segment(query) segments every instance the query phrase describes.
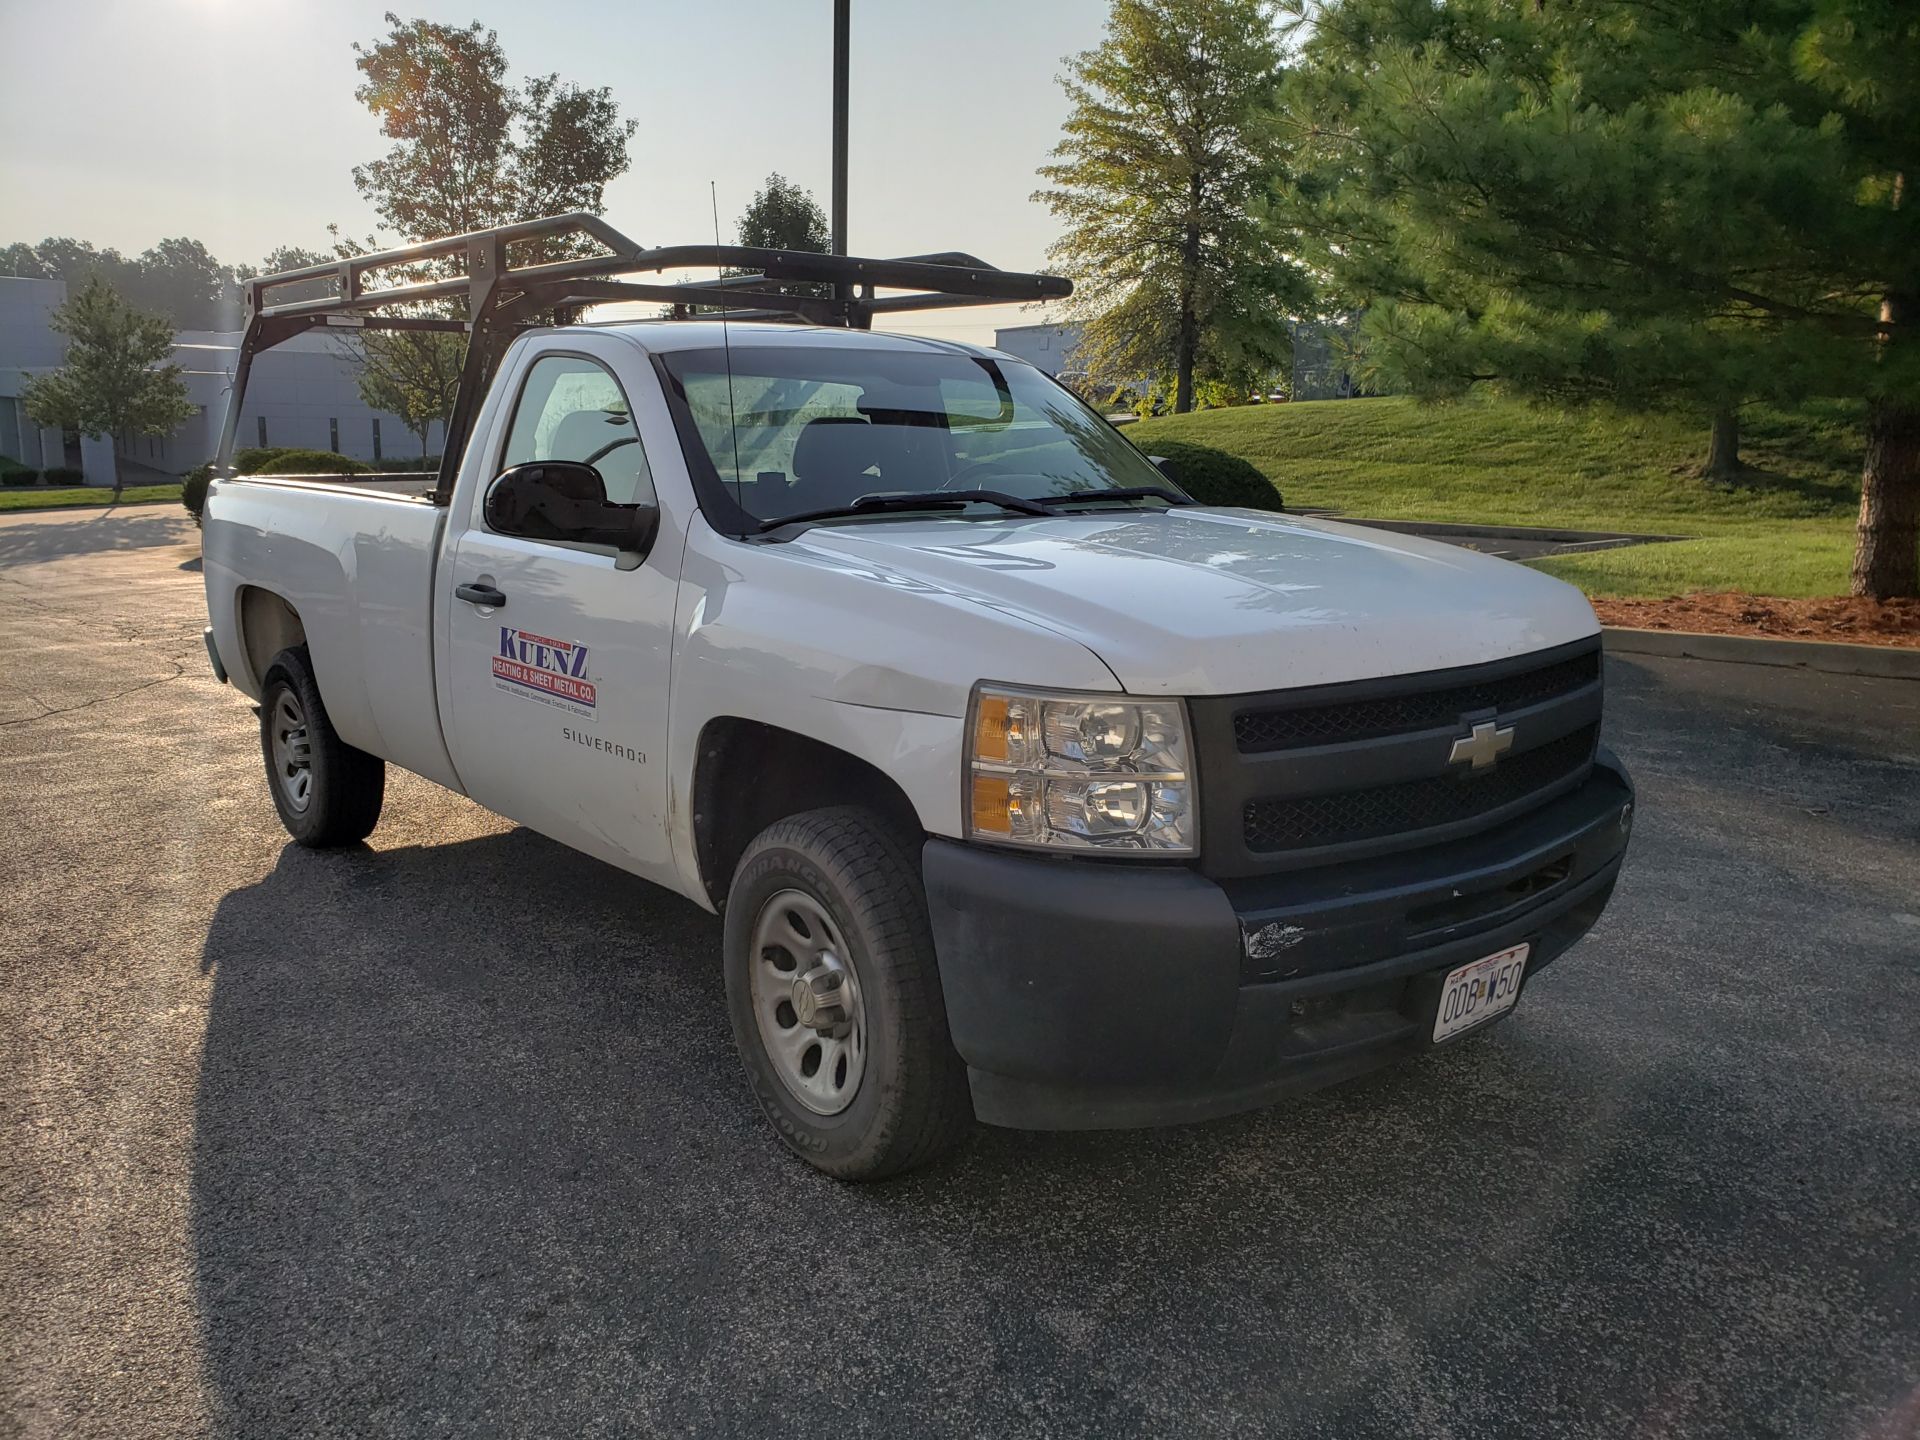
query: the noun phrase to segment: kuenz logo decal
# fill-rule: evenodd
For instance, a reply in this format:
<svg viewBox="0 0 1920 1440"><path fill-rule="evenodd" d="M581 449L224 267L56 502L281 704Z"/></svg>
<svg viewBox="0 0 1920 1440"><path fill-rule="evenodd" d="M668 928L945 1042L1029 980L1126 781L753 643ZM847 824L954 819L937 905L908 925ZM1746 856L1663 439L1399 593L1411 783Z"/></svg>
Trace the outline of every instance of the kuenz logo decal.
<svg viewBox="0 0 1920 1440"><path fill-rule="evenodd" d="M597 687L583 678L590 653L587 646L544 637L504 626L500 630L499 653L492 658L492 672L497 679L589 708L596 705Z"/></svg>

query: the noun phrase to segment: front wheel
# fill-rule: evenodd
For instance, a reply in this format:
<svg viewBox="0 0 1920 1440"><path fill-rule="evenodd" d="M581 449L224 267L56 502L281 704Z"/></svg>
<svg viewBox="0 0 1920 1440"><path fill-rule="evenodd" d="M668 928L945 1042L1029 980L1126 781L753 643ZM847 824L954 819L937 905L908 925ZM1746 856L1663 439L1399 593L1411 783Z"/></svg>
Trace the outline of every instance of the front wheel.
<svg viewBox="0 0 1920 1440"><path fill-rule="evenodd" d="M280 652L264 674L260 710L262 751L273 801L285 828L297 843L312 848L340 847L363 840L375 827L383 805L385 769L383 760L346 744L334 730L321 698L304 645Z"/></svg>
<svg viewBox="0 0 1920 1440"><path fill-rule="evenodd" d="M824 1172L848 1180L872 1180L921 1166L956 1146L972 1118L964 1067L951 1044L918 869L910 845L870 812L848 807L809 812L774 823L747 847L728 894L724 944L729 1009L738 1048L757 1102L790 1149Z"/></svg>

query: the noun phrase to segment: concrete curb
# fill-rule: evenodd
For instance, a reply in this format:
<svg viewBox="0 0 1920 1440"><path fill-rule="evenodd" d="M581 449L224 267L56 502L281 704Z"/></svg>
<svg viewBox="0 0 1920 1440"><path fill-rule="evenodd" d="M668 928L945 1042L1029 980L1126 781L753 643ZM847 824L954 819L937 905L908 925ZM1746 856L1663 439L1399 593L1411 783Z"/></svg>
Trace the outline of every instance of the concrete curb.
<svg viewBox="0 0 1920 1440"><path fill-rule="evenodd" d="M1617 627L1603 628L1605 650L1615 654L1637 654L1809 669L1830 674L1920 680L1920 649Z"/></svg>

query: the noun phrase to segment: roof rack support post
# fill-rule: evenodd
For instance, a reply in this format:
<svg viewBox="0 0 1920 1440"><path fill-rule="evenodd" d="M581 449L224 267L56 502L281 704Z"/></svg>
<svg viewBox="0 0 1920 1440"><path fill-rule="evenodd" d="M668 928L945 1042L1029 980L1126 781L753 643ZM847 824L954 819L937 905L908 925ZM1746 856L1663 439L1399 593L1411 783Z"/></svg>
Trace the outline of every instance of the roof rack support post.
<svg viewBox="0 0 1920 1440"><path fill-rule="evenodd" d="M481 402L511 334L509 310L516 308L497 303L505 270L506 241L496 232L475 236L466 246L470 335L453 408L444 426L442 454L433 500L438 507L450 506L458 470Z"/></svg>
<svg viewBox="0 0 1920 1440"><path fill-rule="evenodd" d="M465 356L452 410L443 428L443 448L433 499L434 504L443 508L450 505L458 469L480 400L489 383L493 367L488 358L495 338L493 329L476 322Z"/></svg>
<svg viewBox="0 0 1920 1440"><path fill-rule="evenodd" d="M255 324L252 317L253 301L250 296L248 307L248 320L237 356L228 394L228 401L220 438L213 464L213 473L224 476L230 473L240 414L249 378L255 343Z"/></svg>
<svg viewBox="0 0 1920 1440"><path fill-rule="evenodd" d="M212 464L216 474L227 474L231 469L241 412L252 364L258 354L314 327L325 320L325 315L262 316L258 313L261 288L259 282L250 282L247 288L246 321L230 385L228 401L220 438Z"/></svg>

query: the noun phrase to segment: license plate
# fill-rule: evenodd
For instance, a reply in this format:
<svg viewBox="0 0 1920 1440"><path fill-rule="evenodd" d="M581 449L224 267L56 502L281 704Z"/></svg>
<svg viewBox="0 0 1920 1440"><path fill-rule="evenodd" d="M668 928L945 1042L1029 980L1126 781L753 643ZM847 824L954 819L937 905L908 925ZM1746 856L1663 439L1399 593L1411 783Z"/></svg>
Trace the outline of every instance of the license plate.
<svg viewBox="0 0 1920 1440"><path fill-rule="evenodd" d="M1461 966L1448 973L1443 984L1432 1038L1437 1044L1508 1011L1516 1003L1531 945L1524 943Z"/></svg>

